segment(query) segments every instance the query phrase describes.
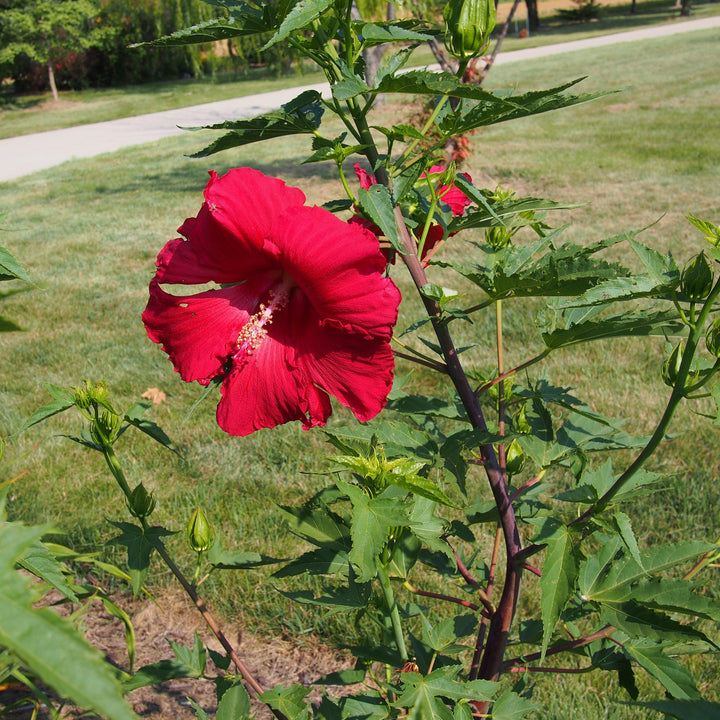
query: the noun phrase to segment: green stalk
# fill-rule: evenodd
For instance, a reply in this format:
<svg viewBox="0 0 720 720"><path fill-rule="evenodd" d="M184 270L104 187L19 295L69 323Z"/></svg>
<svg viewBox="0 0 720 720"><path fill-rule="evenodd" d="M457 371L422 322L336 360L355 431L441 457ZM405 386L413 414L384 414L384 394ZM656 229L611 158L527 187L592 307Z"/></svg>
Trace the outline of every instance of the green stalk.
<svg viewBox="0 0 720 720"><path fill-rule="evenodd" d="M686 384L692 365L697 347L704 334L704 327L712 306L720 294L720 279L706 299L703 307L688 337L683 353L682 361L678 371L676 381L666 407L656 429L647 444L635 460L602 497L584 513L570 523L570 526L587 522L591 517L606 508L615 496L654 453L664 438L677 407L685 397L688 391Z"/></svg>
<svg viewBox="0 0 720 720"><path fill-rule="evenodd" d="M401 659L403 663L407 662L409 658L404 639L402 627L399 612L387 569L386 565L378 558L376 564L378 575L388 613L392 624L392 628L395 640Z"/></svg>
<svg viewBox="0 0 720 720"><path fill-rule="evenodd" d="M198 594L194 586L185 576L169 554L164 544L160 538L151 538L152 545L193 602L208 626L236 666L239 672L247 684L258 696L263 693L264 689L245 665L232 646ZM120 463L111 445L104 445L103 454L110 470L126 497L129 504L131 500L131 492ZM270 708L273 714L277 720L288 720L281 711ZM146 537L150 527L145 517L139 518Z"/></svg>

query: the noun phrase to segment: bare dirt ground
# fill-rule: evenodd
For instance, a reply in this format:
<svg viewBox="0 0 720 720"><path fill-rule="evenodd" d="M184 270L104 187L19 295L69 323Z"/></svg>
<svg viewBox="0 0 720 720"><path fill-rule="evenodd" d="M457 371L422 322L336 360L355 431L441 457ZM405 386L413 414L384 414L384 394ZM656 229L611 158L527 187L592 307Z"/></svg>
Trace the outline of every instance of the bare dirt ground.
<svg viewBox="0 0 720 720"><path fill-rule="evenodd" d="M224 632L250 670L265 688L296 683L308 685L326 674L353 666L351 658L325 645L318 639L304 636L301 644L279 637L261 639L243 631L239 626L223 626ZM221 651L221 647L197 612L180 593L162 597L157 604L151 601L135 602L128 599L115 600L131 615L136 635L135 669L173 656L168 640L188 646L193 646L195 631L208 649ZM208 680L182 679L136 690L127 696L135 712L148 720L191 720L196 716L188 701L190 697L213 718L217 707L214 683ZM101 603L95 602L82 618L88 641L104 653L111 662L124 670L128 670L128 659L122 623L105 612ZM22 709L6 716L15 720L31 720L34 707L29 701ZM18 699L17 693L0 692L0 709ZM65 718L93 717L72 708L62 711ZM208 658L207 676L222 675ZM49 720L50 715L46 708L41 708L36 720ZM265 707L258 706L258 718L272 717Z"/></svg>

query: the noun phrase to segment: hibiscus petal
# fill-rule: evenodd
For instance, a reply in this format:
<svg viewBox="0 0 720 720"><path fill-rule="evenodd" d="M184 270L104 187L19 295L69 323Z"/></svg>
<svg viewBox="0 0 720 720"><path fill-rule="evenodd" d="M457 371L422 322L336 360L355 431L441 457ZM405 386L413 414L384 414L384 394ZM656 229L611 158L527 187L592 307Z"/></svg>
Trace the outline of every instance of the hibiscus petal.
<svg viewBox="0 0 720 720"><path fill-rule="evenodd" d="M237 168L229 170L223 177L214 172L210 173L211 178L205 190L205 199L214 219L244 245L256 252L262 249L262 243L278 215L288 208L303 205L305 201L305 195L299 188L289 187L281 179L269 177L260 172L250 168Z"/></svg>
<svg viewBox="0 0 720 720"><path fill-rule="evenodd" d="M393 380L394 359L389 343L381 339L367 339L329 327L319 327L305 332L299 350L299 358L307 374L318 387L337 398L342 404L350 408L360 421L368 421L377 415L386 404Z"/></svg>
<svg viewBox="0 0 720 720"><path fill-rule="evenodd" d="M324 424L332 411L327 394L311 385L309 379L297 365L295 350L289 342L292 330L286 312L281 311L268 328L268 334L258 348L250 354L235 361L222 386L222 398L217 411L217 422L228 434L245 436L259 429L272 427L294 420L302 420L305 428Z"/></svg>
<svg viewBox="0 0 720 720"><path fill-rule="evenodd" d="M202 284L211 281L219 283L239 282L272 266L272 260L262 253L263 241L278 214L288 207L303 204L305 197L301 190L286 186L284 182L248 168L232 169L222 177L212 171L205 192L205 202L196 218L188 218L178 230L188 241L179 238L169 242L158 256L156 278L162 283Z"/></svg>
<svg viewBox="0 0 720 720"><path fill-rule="evenodd" d="M187 296L172 295L162 290L155 279L150 283L150 298L142 318L151 341L161 343L183 380L188 382L197 380L205 383L223 371L223 367L234 350L239 333L257 307L258 300L266 288L266 279L262 278L256 281Z"/></svg>
<svg viewBox="0 0 720 720"><path fill-rule="evenodd" d="M288 210L281 215L273 227L265 246L266 251L273 253L324 324L329 324L366 337L391 338L401 294L392 281L382 275L386 262L373 235L358 225L345 223L326 210L316 207L296 207Z"/></svg>
<svg viewBox="0 0 720 720"><path fill-rule="evenodd" d="M354 166L354 170L362 188L366 190L372 185L376 184L376 180L374 176L366 171L358 162Z"/></svg>

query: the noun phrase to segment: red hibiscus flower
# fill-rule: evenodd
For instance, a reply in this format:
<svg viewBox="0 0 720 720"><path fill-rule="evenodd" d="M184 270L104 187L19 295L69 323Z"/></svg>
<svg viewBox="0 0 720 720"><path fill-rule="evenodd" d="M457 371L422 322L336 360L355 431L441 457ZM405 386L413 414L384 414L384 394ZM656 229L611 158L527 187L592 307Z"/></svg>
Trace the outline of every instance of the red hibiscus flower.
<svg viewBox="0 0 720 720"><path fill-rule="evenodd" d="M471 201L463 192L453 185L440 185L435 191L441 202L448 205L454 217L463 214L466 208L470 205ZM444 238L445 231L441 225L436 223L431 223L426 236L421 258L426 265L437 246ZM354 169L362 188L367 189L377 182L374 176L362 168L360 164L355 164ZM366 228L378 236L382 236L382 231L371 221L358 215L354 215L350 222ZM445 173L445 167L438 165L433 165L429 172L431 176ZM422 233L423 228L421 223L415 230L416 234ZM471 182L470 174L461 173L467 180ZM383 247L383 251L386 255L390 252ZM427 173L422 173L420 178L425 178Z"/></svg>
<svg viewBox="0 0 720 720"><path fill-rule="evenodd" d="M218 424L231 435L244 435L293 420L300 420L305 428L325 424L331 412L330 395L334 396L363 422L372 418L384 407L393 379L393 356L389 345L401 295L391 280L383 276L385 261L372 234L359 227L349 225L322 208L304 206L305 194L255 170L240 167L220 177L212 171L199 215L186 220L178 231L185 237L171 240L159 254L143 319L150 339L162 344L183 380L207 384L215 378L222 378L222 396L217 413ZM222 287L191 294L173 295L161 288L161 284L197 285L217 282Z"/></svg>

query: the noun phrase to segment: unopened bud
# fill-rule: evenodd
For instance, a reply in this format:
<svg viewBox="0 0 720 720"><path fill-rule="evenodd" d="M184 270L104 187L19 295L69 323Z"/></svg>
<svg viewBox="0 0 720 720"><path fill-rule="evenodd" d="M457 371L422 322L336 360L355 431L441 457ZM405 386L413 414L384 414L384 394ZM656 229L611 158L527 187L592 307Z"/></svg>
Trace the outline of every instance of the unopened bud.
<svg viewBox="0 0 720 720"><path fill-rule="evenodd" d="M720 319L716 319L710 326L708 329L705 337L707 350L716 358L720 359Z"/></svg>
<svg viewBox="0 0 720 720"><path fill-rule="evenodd" d="M510 477L520 472L523 468L525 464L526 458L525 454L517 439L513 439L511 443L507 447L505 452L506 468L507 475Z"/></svg>
<svg viewBox="0 0 720 720"><path fill-rule="evenodd" d="M156 502L152 493L148 493L143 484L139 483L132 492L129 500L127 504L128 508L132 515L138 518L143 518L147 517L152 513L156 506Z"/></svg>
<svg viewBox="0 0 720 720"><path fill-rule="evenodd" d="M200 506L193 513L188 523L187 530L187 536L188 542L192 550L196 552L204 552L211 548L215 540L215 535L204 512Z"/></svg>
<svg viewBox="0 0 720 720"><path fill-rule="evenodd" d="M704 250L690 260L689 260L682 271L680 288L682 293L689 299L694 301L703 299L710 293L713 283L713 271L705 255Z"/></svg>
<svg viewBox="0 0 720 720"><path fill-rule="evenodd" d="M446 5L443 14L446 23L445 44L449 53L462 60L466 60L478 54L484 46L496 23L496 12L494 0L449 0Z"/></svg>
<svg viewBox="0 0 720 720"><path fill-rule="evenodd" d="M673 387L675 386L683 357L683 347L682 343L678 343L673 349L665 361L662 368L662 378L666 385Z"/></svg>

